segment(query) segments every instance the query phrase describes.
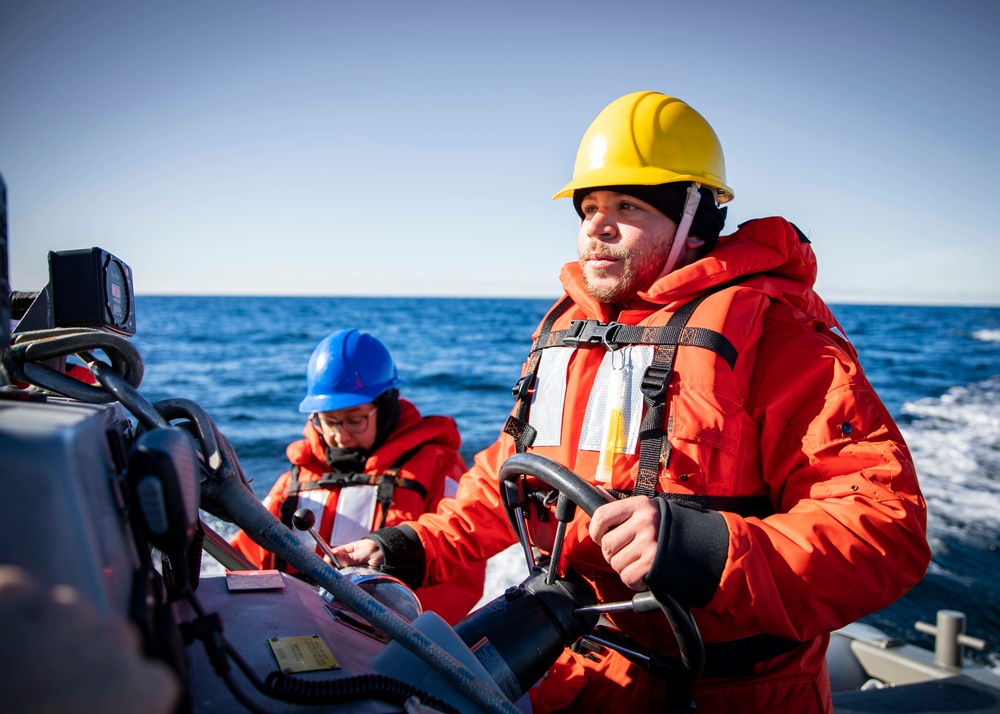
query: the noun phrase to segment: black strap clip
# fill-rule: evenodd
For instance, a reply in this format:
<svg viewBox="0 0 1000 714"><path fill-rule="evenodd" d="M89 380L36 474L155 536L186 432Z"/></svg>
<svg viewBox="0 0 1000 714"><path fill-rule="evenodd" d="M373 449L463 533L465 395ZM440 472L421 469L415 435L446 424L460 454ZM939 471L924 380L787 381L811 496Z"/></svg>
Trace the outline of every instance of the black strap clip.
<svg viewBox="0 0 1000 714"><path fill-rule="evenodd" d="M516 383L512 389L512 395L515 401L521 401L529 392L532 381L534 375L528 374L529 375L522 376Z"/></svg>
<svg viewBox="0 0 1000 714"><path fill-rule="evenodd" d="M667 390L672 369L651 364L644 372L640 385L640 390L646 399L655 402L662 400Z"/></svg>
<svg viewBox="0 0 1000 714"><path fill-rule="evenodd" d="M605 323L594 320L573 320L562 340L563 344L569 346L578 346L582 344L602 344L608 349L613 351L622 345L615 341L615 336L623 325L617 322Z"/></svg>

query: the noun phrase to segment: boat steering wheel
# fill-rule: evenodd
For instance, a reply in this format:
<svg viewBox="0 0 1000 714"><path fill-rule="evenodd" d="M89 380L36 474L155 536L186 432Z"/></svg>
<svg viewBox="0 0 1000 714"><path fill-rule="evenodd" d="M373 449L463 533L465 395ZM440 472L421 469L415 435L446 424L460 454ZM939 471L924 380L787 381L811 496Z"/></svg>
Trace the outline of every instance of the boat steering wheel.
<svg viewBox="0 0 1000 714"><path fill-rule="evenodd" d="M535 563L527 531L527 522L521 509L527 505L520 476L532 476L553 488L558 494L555 511L557 530L545 582L552 583L559 562L566 525L573 519L577 505L590 517L602 505L615 500L611 495L587 482L565 466L538 454L522 453L511 457L500 467L499 474L501 497L512 525L520 540L530 573L543 569ZM606 612L629 609L639 612L649 612L659 609L666 617L676 638L680 654L679 658L660 658L657 669L669 671L682 681L691 682L702 674L705 661L704 643L689 609L667 594L657 597L648 591L637 594L629 603L604 604L596 607ZM623 635L617 640L631 649L639 646Z"/></svg>

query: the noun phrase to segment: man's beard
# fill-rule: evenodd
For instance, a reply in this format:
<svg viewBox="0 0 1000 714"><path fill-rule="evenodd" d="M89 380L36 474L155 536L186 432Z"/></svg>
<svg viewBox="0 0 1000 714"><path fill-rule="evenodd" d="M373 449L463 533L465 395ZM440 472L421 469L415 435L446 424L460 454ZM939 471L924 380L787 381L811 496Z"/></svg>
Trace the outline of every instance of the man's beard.
<svg viewBox="0 0 1000 714"><path fill-rule="evenodd" d="M623 303L635 297L638 292L648 289L659 277L667 256L666 252L647 253L642 256L637 256L631 251L614 246L601 245L598 250L593 246L588 247L579 259L584 286L588 294L599 302L604 304ZM585 265L587 257L598 252L604 256L622 261L620 277L612 284L591 283Z"/></svg>

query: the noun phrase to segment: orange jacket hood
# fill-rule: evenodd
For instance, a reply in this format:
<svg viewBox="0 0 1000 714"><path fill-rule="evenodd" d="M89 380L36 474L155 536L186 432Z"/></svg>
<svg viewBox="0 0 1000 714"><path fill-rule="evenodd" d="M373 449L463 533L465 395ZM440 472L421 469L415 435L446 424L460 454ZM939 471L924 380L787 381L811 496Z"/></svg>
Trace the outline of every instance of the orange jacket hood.
<svg viewBox="0 0 1000 714"><path fill-rule="evenodd" d="M747 275L767 273L773 283L771 292L777 297L811 315L827 317L829 311L812 291L817 274L816 256L804 235L791 223L779 216L745 222L735 233L720 237L717 247L700 259L660 278L637 296L657 309L664 307L677 308L710 288L730 282ZM607 321L610 316L610 306L599 303L585 291L579 262L565 264L559 277L566 292L590 317Z"/></svg>
<svg viewBox="0 0 1000 714"><path fill-rule="evenodd" d="M400 418L395 430L382 446L368 458L364 471L375 471L391 467L402 454L420 444L434 443L458 450L461 443L460 435L454 420L450 417L436 416L423 417L415 406L407 400L400 398ZM326 445L322 437L308 421L303 430L304 439L291 443L286 449L286 454L291 464L307 468L315 473L322 473L328 470L326 463Z"/></svg>

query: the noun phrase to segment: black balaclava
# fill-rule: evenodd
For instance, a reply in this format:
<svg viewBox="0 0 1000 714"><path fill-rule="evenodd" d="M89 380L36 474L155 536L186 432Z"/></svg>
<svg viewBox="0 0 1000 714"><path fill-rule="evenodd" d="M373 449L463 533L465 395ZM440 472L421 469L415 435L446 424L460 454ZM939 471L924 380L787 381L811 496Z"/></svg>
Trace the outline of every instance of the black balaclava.
<svg viewBox="0 0 1000 714"><path fill-rule="evenodd" d="M650 186L640 185L612 185L578 189L573 192L573 203L577 212L583 219L582 203L587 194L599 190L604 190L633 196L651 205L676 223L680 223L685 203L689 182L674 182ZM701 198L688 234L702 239L705 243L704 251L708 252L714 248L725 222L727 208L716 206L714 191L706 186L700 189Z"/></svg>
<svg viewBox="0 0 1000 714"><path fill-rule="evenodd" d="M386 440L398 425L401 413L398 389L393 388L384 392L372 402L378 409L376 416L376 436L369 453L374 453Z"/></svg>
<svg viewBox="0 0 1000 714"><path fill-rule="evenodd" d="M358 473L363 471L368 458L373 453L382 445L397 426L400 418L401 410L399 400L399 391L395 389L388 389L373 400L373 406L377 408L376 417L376 435L373 443L369 450L357 449L345 449L326 444L326 459L328 466L341 473Z"/></svg>

